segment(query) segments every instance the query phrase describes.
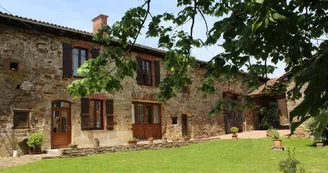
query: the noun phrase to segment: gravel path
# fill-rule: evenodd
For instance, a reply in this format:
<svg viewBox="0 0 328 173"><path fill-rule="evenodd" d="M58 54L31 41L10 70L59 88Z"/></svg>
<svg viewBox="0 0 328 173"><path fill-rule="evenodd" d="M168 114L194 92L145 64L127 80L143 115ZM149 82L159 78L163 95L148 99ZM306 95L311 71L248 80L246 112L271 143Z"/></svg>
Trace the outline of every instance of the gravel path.
<svg viewBox="0 0 328 173"><path fill-rule="evenodd" d="M17 158L11 157L0 157L0 169L6 168L9 167L21 165L26 164L40 160L44 156L42 155L22 155L24 156L16 157Z"/></svg>

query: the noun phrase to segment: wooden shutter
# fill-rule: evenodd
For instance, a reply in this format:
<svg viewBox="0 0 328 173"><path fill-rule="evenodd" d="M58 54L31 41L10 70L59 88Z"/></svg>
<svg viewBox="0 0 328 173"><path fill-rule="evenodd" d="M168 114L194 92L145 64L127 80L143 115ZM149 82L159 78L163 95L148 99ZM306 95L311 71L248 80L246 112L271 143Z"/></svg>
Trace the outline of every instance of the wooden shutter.
<svg viewBox="0 0 328 173"><path fill-rule="evenodd" d="M89 128L89 99L85 98L81 98L81 125L82 129L86 129Z"/></svg>
<svg viewBox="0 0 328 173"><path fill-rule="evenodd" d="M142 63L143 63L142 58L138 57L135 59L137 59L138 67L137 71L137 75L136 80L137 80L137 84L141 85L144 84L143 72Z"/></svg>
<svg viewBox="0 0 328 173"><path fill-rule="evenodd" d="M160 83L160 61L154 61L154 66L155 80L155 86L157 86L158 87Z"/></svg>
<svg viewBox="0 0 328 173"><path fill-rule="evenodd" d="M91 58L97 58L99 55L99 49L92 49L91 52Z"/></svg>
<svg viewBox="0 0 328 173"><path fill-rule="evenodd" d="M68 78L72 77L73 70L72 67L72 45L67 43L63 43L63 78Z"/></svg>
<svg viewBox="0 0 328 173"><path fill-rule="evenodd" d="M114 120L113 111L114 113L113 108L113 100L106 100L106 125L107 123L106 128L109 130L114 130Z"/></svg>

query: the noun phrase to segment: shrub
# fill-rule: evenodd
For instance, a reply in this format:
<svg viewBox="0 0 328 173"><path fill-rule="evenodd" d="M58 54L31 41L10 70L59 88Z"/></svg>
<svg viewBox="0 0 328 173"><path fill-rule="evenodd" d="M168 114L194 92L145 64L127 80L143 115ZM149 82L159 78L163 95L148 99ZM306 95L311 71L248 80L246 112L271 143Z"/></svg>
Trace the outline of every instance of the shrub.
<svg viewBox="0 0 328 173"><path fill-rule="evenodd" d="M292 154L289 148L288 151L288 158L285 159L280 161L279 164L279 170L284 173L304 173L306 172L304 168L300 167L302 168L297 169L297 165L301 162L294 157L295 153L295 149L294 149Z"/></svg>
<svg viewBox="0 0 328 173"><path fill-rule="evenodd" d="M271 129L269 132L270 137L273 139L280 139L280 135L278 131L275 129Z"/></svg>
<svg viewBox="0 0 328 173"><path fill-rule="evenodd" d="M41 134L32 134L32 135L28 137L27 145L32 148L34 148L42 145L43 143L43 135Z"/></svg>
<svg viewBox="0 0 328 173"><path fill-rule="evenodd" d="M231 133L235 134L234 135L240 130L236 127L231 127L230 129Z"/></svg>

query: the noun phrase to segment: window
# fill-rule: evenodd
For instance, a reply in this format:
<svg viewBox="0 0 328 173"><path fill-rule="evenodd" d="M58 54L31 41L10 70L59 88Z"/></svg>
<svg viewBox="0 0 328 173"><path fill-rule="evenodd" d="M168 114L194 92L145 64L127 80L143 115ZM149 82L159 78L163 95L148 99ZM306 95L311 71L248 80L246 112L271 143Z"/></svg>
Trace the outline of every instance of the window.
<svg viewBox="0 0 328 173"><path fill-rule="evenodd" d="M177 125L178 123L178 117L172 117L172 125Z"/></svg>
<svg viewBox="0 0 328 173"><path fill-rule="evenodd" d="M63 51L62 50L63 60L63 78L67 78L76 77L78 76L77 71L77 70L84 62L90 58L88 52L89 50L90 52L91 58L95 58L99 56L99 49L97 48L87 49L75 47L72 44L68 43L63 43L63 47L62 45Z"/></svg>
<svg viewBox="0 0 328 173"><path fill-rule="evenodd" d="M149 103L141 103L137 102L139 103L133 103L132 106L132 120L134 124L159 124L160 122L160 106L159 104Z"/></svg>
<svg viewBox="0 0 328 173"><path fill-rule="evenodd" d="M139 57L137 57L138 64L137 77L137 83L140 85L154 86L158 86L160 82L160 65L159 61L152 61L143 59Z"/></svg>
<svg viewBox="0 0 328 173"><path fill-rule="evenodd" d="M105 125L104 124L106 120L106 128L106 129L111 130L115 129L114 128L114 123L113 100L105 100L107 101L99 100L93 100L86 98L81 98L81 126L82 130L103 130ZM103 116L104 114L106 119L104 122L103 120ZM106 109L105 111L103 106L105 105Z"/></svg>
<svg viewBox="0 0 328 173"><path fill-rule="evenodd" d="M82 98L81 101L81 124L82 130L90 130L94 129L97 130L103 129L103 101L99 100L90 100L86 98Z"/></svg>
<svg viewBox="0 0 328 173"><path fill-rule="evenodd" d="M29 112L27 111L14 111L14 128L29 128Z"/></svg>
<svg viewBox="0 0 328 173"><path fill-rule="evenodd" d="M87 61L87 51L85 49L77 48L73 48L73 76L78 77L76 76L80 76L77 73L77 69L83 64L86 59Z"/></svg>
<svg viewBox="0 0 328 173"><path fill-rule="evenodd" d="M18 71L18 63L10 62L10 70L13 71Z"/></svg>

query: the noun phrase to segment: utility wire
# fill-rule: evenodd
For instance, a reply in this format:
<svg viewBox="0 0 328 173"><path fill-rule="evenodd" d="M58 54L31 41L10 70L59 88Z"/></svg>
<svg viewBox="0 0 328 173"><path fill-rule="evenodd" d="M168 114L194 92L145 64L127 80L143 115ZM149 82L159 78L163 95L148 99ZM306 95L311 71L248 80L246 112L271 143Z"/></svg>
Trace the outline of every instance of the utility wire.
<svg viewBox="0 0 328 173"><path fill-rule="evenodd" d="M34 31L42 35L42 36L46 36L44 35L29 25L21 20L22 19L16 19L18 20L25 25ZM0 5L0 9L1 8L6 12L9 14L15 16L7 10L7 9Z"/></svg>

